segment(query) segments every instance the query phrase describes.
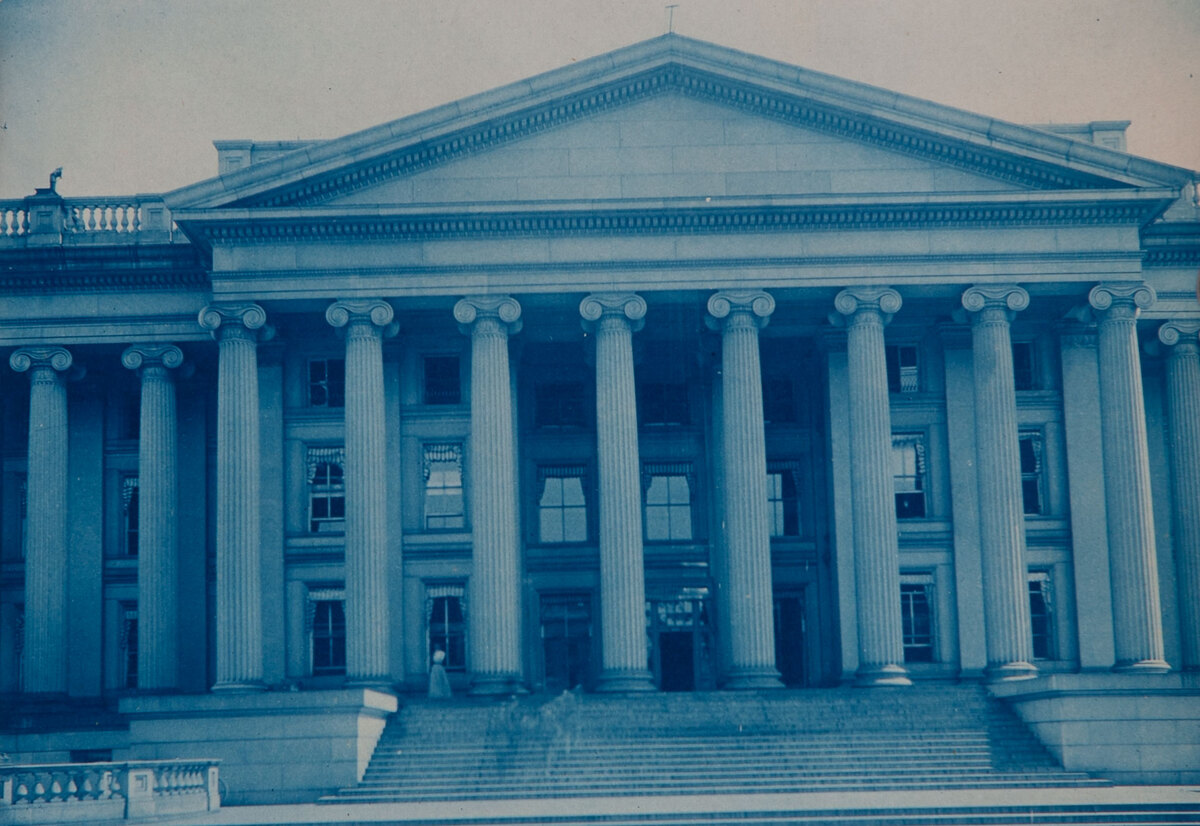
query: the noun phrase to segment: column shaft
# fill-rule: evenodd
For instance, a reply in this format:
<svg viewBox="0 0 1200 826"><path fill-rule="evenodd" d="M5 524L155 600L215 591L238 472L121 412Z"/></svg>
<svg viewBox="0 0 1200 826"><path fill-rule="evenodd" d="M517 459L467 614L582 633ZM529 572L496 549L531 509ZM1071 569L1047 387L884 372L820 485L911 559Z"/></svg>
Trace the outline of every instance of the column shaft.
<svg viewBox="0 0 1200 826"><path fill-rule="evenodd" d="M30 409L26 487L27 505L27 524L25 574L25 607L23 648L25 661L23 691L30 693L65 693L67 689L67 641L66 608L67 589L68 453L67 391L62 373L70 367L72 359L66 350L56 348L41 350L17 350L9 361L14 369L30 372Z"/></svg>
<svg viewBox="0 0 1200 826"><path fill-rule="evenodd" d="M1099 317L1098 335L1101 405L1111 577L1113 588L1116 669L1156 673L1170 670L1165 662L1159 597L1146 429L1136 326L1138 311L1154 301L1153 291L1142 286L1098 285L1089 297Z"/></svg>
<svg viewBox="0 0 1200 826"><path fill-rule="evenodd" d="M900 602L899 555L891 456L892 446L884 335L885 315L899 309L901 297L893 290L856 293L842 291L834 304L847 317L847 362L849 381L852 505L859 646L859 682L868 685L908 685L904 667Z"/></svg>
<svg viewBox="0 0 1200 826"><path fill-rule="evenodd" d="M1020 679L1035 676L1036 670L1029 662L1031 654L1023 503L1009 312L1025 308L1029 294L1017 287L974 287L963 295L963 305L974 314L972 325L976 432L977 475L988 672L993 679Z"/></svg>
<svg viewBox="0 0 1200 826"><path fill-rule="evenodd" d="M631 322L639 324L645 312L645 301L635 296L589 296L580 307L586 322L594 322L596 374L597 450L599 467L600 571L603 669L597 689L603 691L642 691L654 689L647 662L642 523L636 401Z"/></svg>

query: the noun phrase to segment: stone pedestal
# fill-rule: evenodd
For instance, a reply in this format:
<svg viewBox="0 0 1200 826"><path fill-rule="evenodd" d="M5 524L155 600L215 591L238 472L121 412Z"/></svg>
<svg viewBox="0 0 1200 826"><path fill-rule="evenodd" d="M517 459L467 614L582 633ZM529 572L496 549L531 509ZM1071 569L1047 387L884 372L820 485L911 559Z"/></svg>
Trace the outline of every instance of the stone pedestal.
<svg viewBox="0 0 1200 826"><path fill-rule="evenodd" d="M26 487L27 515L24 595L25 601L23 653L25 658L23 690L27 693L66 693L68 688L67 651L67 598L68 450L67 394L64 374L72 367L72 354L62 347L20 348L10 356L10 366L17 372L30 372L30 406Z"/></svg>
<svg viewBox="0 0 1200 826"><path fill-rule="evenodd" d="M353 684L388 685L389 681L388 653L389 625L387 593L387 498L385 412L382 357L382 335L395 332L392 306L382 301L338 301L329 307L325 317L332 326L345 329L345 592L347 680Z"/></svg>
<svg viewBox="0 0 1200 826"><path fill-rule="evenodd" d="M1158 330L1159 341L1169 349L1166 367L1166 381L1172 487L1173 538L1177 577L1178 602L1181 618L1181 666L1187 670L1200 670L1200 339L1200 320L1166 322Z"/></svg>
<svg viewBox="0 0 1200 826"><path fill-rule="evenodd" d="M139 371L141 380L141 404L138 464L138 689L150 691L176 688L178 679L178 634L177 577L178 543L177 520L178 503L176 395L172 371L184 364L181 349L172 345L135 345L123 351L122 362L126 368Z"/></svg>
<svg viewBox="0 0 1200 826"><path fill-rule="evenodd" d="M972 287L963 294L962 305L972 315L977 475L988 676L995 680L1031 678L1037 674L1032 664L1023 504L1010 323L1012 314L1028 307L1029 293L1015 285Z"/></svg>
<svg viewBox="0 0 1200 826"><path fill-rule="evenodd" d="M1099 284L1090 291L1089 300L1097 318L1102 425L1110 565L1113 596L1116 670L1158 673L1170 670L1164 656L1144 406L1136 325L1138 313L1156 299L1150 286L1135 284Z"/></svg>
<svg viewBox="0 0 1200 826"><path fill-rule="evenodd" d="M728 625L731 634L729 667L724 688L733 689L777 688L782 686L775 664L775 653L766 459L758 333L774 310L775 300L760 290L715 293L708 301L709 325L722 332L722 464L725 483L723 512L727 521L724 565L728 598L723 602L729 612Z"/></svg>
<svg viewBox="0 0 1200 826"><path fill-rule="evenodd" d="M859 644L858 682L863 685L893 686L911 684L904 669L900 597L898 534L896 525L890 415L883 327L900 308L903 300L894 289L866 288L840 291L835 300L835 307L846 319L850 425L851 493Z"/></svg>
<svg viewBox="0 0 1200 826"><path fill-rule="evenodd" d="M217 435L216 582L216 681L213 691L251 691L263 689L260 488L260 451L257 343L267 321L264 310L255 304L209 305L199 315L200 326L213 332L219 346Z"/></svg>
<svg viewBox="0 0 1200 826"><path fill-rule="evenodd" d="M473 570L470 586L471 609L468 618L470 647L471 693L484 695L509 694L521 690L521 646L520 551L515 473L515 458L508 336L520 330L520 304L510 297L476 296L458 301L453 314L472 342L471 383L471 507L473 542Z"/></svg>
<svg viewBox="0 0 1200 826"><path fill-rule="evenodd" d="M647 303L639 296L628 294L589 295L579 306L586 328L594 332L597 412L597 452L599 468L600 568L603 669L597 685L597 691L649 691L655 688L647 664L640 470L632 333L642 327Z"/></svg>

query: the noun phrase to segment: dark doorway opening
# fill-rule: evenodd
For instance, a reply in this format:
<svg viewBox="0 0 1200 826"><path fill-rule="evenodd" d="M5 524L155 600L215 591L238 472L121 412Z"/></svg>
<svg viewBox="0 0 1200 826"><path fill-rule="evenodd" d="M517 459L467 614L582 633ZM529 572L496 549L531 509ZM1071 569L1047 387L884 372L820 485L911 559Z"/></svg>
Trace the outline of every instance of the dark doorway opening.
<svg viewBox="0 0 1200 826"><path fill-rule="evenodd" d="M695 689L695 667L694 634L691 630L683 632L660 632L658 640L659 644L661 685L661 691L691 691Z"/></svg>
<svg viewBox="0 0 1200 826"><path fill-rule="evenodd" d="M550 693L559 693L581 686L587 689L591 687L591 623L590 596L586 594L558 594L541 596L541 626L545 683L545 690Z"/></svg>
<svg viewBox="0 0 1200 826"><path fill-rule="evenodd" d="M775 665L780 672L782 681L786 686L797 687L809 684L807 673L806 608L803 591L776 592L774 599Z"/></svg>

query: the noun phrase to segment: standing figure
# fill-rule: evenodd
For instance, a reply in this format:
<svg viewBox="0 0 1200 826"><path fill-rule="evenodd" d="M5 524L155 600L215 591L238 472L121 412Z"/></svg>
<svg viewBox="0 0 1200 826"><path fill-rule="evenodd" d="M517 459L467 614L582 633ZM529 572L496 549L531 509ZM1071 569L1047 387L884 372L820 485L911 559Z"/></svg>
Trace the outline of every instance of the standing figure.
<svg viewBox="0 0 1200 826"><path fill-rule="evenodd" d="M428 697L442 699L451 697L452 693L451 688L443 662L445 658L445 651L438 649L433 652L429 678Z"/></svg>

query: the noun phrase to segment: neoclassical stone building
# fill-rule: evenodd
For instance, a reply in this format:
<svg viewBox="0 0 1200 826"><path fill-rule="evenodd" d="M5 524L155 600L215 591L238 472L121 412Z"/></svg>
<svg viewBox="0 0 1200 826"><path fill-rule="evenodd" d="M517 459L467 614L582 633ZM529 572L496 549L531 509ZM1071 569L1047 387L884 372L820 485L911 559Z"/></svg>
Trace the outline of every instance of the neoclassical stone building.
<svg viewBox="0 0 1200 826"><path fill-rule="evenodd" d="M1126 154L1123 123L1022 127L670 34L327 143L218 141L219 176L167 194L66 200L48 187L0 212L0 341L8 366L0 380L0 691L17 703L42 697L119 698L131 731L109 740L10 740L5 750L35 756L90 749L163 757L163 720L211 754L215 718L286 713L300 729L323 714L348 714L364 743L398 692L423 690L432 651L438 649L458 692L673 691L906 685L921 680L985 680L1011 699L1066 764L1099 760L1096 742L1070 725L1086 709L1114 723L1147 708L1178 732L1173 760L1194 759L1196 670L1200 665L1200 221L1194 172ZM1097 699L1136 696L1128 712L1095 711ZM1172 737L1133 720L1146 747Z"/></svg>

